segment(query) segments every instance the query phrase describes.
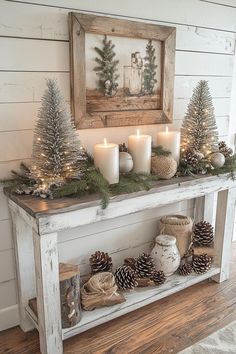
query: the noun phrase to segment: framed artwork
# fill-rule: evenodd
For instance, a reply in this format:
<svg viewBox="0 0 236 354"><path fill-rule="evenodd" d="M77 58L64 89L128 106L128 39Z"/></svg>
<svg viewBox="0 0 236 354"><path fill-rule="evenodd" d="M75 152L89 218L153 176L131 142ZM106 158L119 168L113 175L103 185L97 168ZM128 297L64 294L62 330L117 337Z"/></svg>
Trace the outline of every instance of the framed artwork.
<svg viewBox="0 0 236 354"><path fill-rule="evenodd" d="M71 96L72 112L77 129L100 128L108 127L155 124L172 123L175 57L176 28L100 16L90 15L71 12L69 16L70 50Z"/></svg>

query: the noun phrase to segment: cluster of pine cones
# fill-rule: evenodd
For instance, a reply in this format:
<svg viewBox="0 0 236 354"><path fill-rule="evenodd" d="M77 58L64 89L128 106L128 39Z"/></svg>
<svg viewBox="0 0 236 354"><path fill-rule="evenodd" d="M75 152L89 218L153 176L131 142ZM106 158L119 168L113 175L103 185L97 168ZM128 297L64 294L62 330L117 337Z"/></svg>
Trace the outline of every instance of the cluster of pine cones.
<svg viewBox="0 0 236 354"><path fill-rule="evenodd" d="M187 261L188 255L185 255L182 260L181 264L177 272L181 275L188 275L193 271L198 274L202 273L206 273L211 267L212 261L211 257L206 254L203 254L198 256L194 256L193 250L191 250L192 254L192 260L189 262ZM192 242L194 246L199 246L208 247L212 246L214 239L214 233L213 226L209 223L205 221L201 221L196 223L193 229Z"/></svg>
<svg viewBox="0 0 236 354"><path fill-rule="evenodd" d="M137 259L131 258L127 258L125 264L117 268L114 274L117 285L119 289L126 290L135 288L138 285L137 280L139 278L148 278L153 281L155 285L159 285L163 284L166 280L165 274L161 271L156 271L154 265L152 257L146 253L142 253ZM97 251L93 254L92 254L89 260L92 274L95 274L99 272L112 271L113 266L111 257L106 252Z"/></svg>

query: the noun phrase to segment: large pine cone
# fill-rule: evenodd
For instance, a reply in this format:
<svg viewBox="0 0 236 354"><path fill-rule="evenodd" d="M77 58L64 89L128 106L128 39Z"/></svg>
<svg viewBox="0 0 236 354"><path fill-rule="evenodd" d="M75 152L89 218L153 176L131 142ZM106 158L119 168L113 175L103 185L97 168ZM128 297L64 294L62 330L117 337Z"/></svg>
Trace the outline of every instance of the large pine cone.
<svg viewBox="0 0 236 354"><path fill-rule="evenodd" d="M112 270L112 266L113 266L112 262L112 258L107 253L99 251L96 251L95 254L93 254L91 255L89 260L91 268L92 274L94 274L100 272L108 272Z"/></svg>
<svg viewBox="0 0 236 354"><path fill-rule="evenodd" d="M136 263L136 267L135 267L137 275L142 278L149 277L151 276L154 270L154 263L152 258L149 254L143 253L137 258Z"/></svg>
<svg viewBox="0 0 236 354"><path fill-rule="evenodd" d="M152 275L151 276L151 280L153 280L155 284L155 285L159 285L163 284L166 280L166 277L163 271L154 271Z"/></svg>
<svg viewBox="0 0 236 354"><path fill-rule="evenodd" d="M225 142L226 141L221 141L218 143L219 151L219 152L223 154L226 158L232 156L233 152L233 150L229 147L227 145Z"/></svg>
<svg viewBox="0 0 236 354"><path fill-rule="evenodd" d="M191 264L187 263L185 263L179 267L178 270L179 275L186 276L192 273L192 268Z"/></svg>
<svg viewBox="0 0 236 354"><path fill-rule="evenodd" d="M196 223L193 230L193 242L195 246L209 246L213 243L214 237L213 226L209 223L205 221L201 221L201 222Z"/></svg>
<svg viewBox="0 0 236 354"><path fill-rule="evenodd" d="M197 257L194 257L193 266L193 268L194 272L200 274L205 273L211 269L212 261L211 257L210 257L206 254L204 254Z"/></svg>
<svg viewBox="0 0 236 354"><path fill-rule="evenodd" d="M182 160L182 163L189 166L196 167L196 164L197 166L199 160L199 156L193 151L191 150L187 150L183 156L181 162Z"/></svg>
<svg viewBox="0 0 236 354"><path fill-rule="evenodd" d="M119 289L124 290L132 289L137 286L137 282L135 278L135 272L130 266L124 265L119 267L118 267L115 272L115 280L117 285Z"/></svg>

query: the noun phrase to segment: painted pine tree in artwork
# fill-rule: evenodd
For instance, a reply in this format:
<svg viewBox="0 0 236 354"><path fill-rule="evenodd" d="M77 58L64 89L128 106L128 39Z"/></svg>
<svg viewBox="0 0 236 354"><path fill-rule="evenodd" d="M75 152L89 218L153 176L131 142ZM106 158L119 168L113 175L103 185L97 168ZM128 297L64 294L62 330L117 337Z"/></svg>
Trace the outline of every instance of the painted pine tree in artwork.
<svg viewBox="0 0 236 354"><path fill-rule="evenodd" d="M84 172L85 156L85 151L81 146L69 111L60 93L60 91L55 81L50 78L47 82L47 88L42 98L42 104L38 114L38 119L35 126L33 146L33 161L31 170L31 174L39 184L46 184L50 189L50 185L63 183L67 178L80 178Z"/></svg>
<svg viewBox="0 0 236 354"><path fill-rule="evenodd" d="M144 69L143 76L143 93L147 95L152 95L154 92L154 88L157 81L155 78L157 65L155 64L156 58L155 53L155 49L153 45L152 40L149 40L147 45L146 48L146 52Z"/></svg>
<svg viewBox="0 0 236 354"><path fill-rule="evenodd" d="M100 91L106 96L110 97L114 95L117 91L118 87L118 83L117 81L119 77L117 66L120 61L115 59L116 54L114 50L115 46L110 39L109 41L106 35L105 35L102 42L104 47L100 48L96 47L94 48L98 55L95 60L98 65L94 68L99 78L98 83Z"/></svg>
<svg viewBox="0 0 236 354"><path fill-rule="evenodd" d="M218 151L218 132L215 119L214 110L212 99L208 85L208 82L204 80L200 80L197 85L193 91L193 94L190 100L181 130L181 150L183 155L188 151L195 151L200 153L206 156L213 152Z"/></svg>

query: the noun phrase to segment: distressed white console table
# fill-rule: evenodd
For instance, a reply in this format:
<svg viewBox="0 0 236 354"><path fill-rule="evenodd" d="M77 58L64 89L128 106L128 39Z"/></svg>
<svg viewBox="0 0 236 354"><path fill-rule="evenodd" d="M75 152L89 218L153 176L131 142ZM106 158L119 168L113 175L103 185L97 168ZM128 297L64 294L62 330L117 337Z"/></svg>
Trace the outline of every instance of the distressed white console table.
<svg viewBox="0 0 236 354"><path fill-rule="evenodd" d="M112 199L107 209L102 210L99 201L96 196L78 199L66 198L54 200L47 200L37 199L31 196L8 195L13 224L17 269L19 296L20 326L26 332L35 326L39 331L41 353L46 354L63 354L63 340L105 322L169 295L211 277L216 281L220 282L226 280L229 275L229 265L231 245L233 231L236 190L236 182L223 175L219 177L213 176L206 176L195 179L186 177L157 182L151 190L117 197ZM211 222L213 217L213 197L217 194L217 202L214 246L217 252L212 269L206 274L183 277L176 275L170 277L166 283L160 287L139 289L127 294L125 303L88 312L83 312L81 323L71 328L62 330L61 325L59 283L57 237L59 231L126 215L147 209L161 207L172 203L195 198L195 220L203 218ZM28 305L28 300L36 296L37 294L38 319Z"/></svg>

